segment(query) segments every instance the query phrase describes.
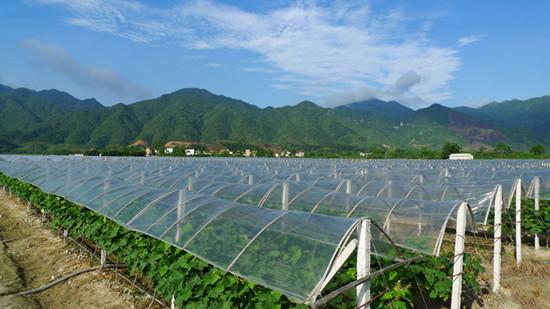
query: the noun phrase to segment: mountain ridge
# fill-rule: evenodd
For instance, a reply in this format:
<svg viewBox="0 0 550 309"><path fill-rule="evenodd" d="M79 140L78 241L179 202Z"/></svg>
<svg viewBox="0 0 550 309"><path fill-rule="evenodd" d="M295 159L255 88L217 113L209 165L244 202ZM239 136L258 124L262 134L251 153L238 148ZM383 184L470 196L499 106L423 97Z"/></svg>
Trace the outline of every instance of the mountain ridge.
<svg viewBox="0 0 550 309"><path fill-rule="evenodd" d="M374 113L383 115L390 118L395 119L402 120L410 116L414 113L414 110L403 105L398 102L394 101L385 101L374 98L371 99L340 105L341 106L356 110L368 111Z"/></svg>
<svg viewBox="0 0 550 309"><path fill-rule="evenodd" d="M171 140L190 140L211 143L226 141L261 145L268 144L282 147L306 149L315 148L366 149L382 145L398 148L417 147L440 147L443 142L455 142L468 147L490 147L501 141L523 149L534 144L550 145L550 138L546 137L550 127L550 96L536 98L495 103L478 108L461 107L451 108L436 104L415 111L395 101L387 102L375 99L350 103L332 108L322 107L310 101L304 101L292 106L262 108L244 101L216 94L202 88L185 88L147 100L105 107L95 99L80 100L65 92L54 89L38 91L22 88L13 88L0 85L0 151L15 150L37 143L71 147L100 148L130 145L137 140L145 140L154 145L161 145ZM527 119L532 122L518 130L516 126ZM510 117L518 110L522 121ZM521 105L527 101L527 107Z"/></svg>

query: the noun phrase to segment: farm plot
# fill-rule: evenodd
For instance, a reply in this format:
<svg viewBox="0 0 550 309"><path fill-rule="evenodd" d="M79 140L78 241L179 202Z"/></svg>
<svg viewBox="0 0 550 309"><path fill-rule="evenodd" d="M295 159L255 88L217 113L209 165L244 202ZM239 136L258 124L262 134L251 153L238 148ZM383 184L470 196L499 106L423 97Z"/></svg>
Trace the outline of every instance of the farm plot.
<svg viewBox="0 0 550 309"><path fill-rule="evenodd" d="M545 195L550 174L543 161L501 161L458 163L443 161L363 161L317 160L161 159L41 157L1 156L0 169L7 176L3 184L16 192L14 187L32 184L28 190L42 191L59 197L47 207L59 226L75 233L80 227L58 211L60 207L95 219L103 217L113 221L114 235L128 233L170 245L165 249L177 255L188 253L215 268L208 272L215 282L231 273L246 280L236 286L248 286L242 294L227 298L228 303L266 301L296 306L301 303L316 306L337 295L330 305L378 305L411 306L419 295L445 302L452 298L455 307L462 294L456 282L464 282L468 289L481 290L476 275L482 268L478 257L465 253L458 245L454 251L443 246L446 233L456 231L460 239L465 231L473 236L480 229L489 229L495 212L527 197L532 198L539 208L534 210L536 222L539 218L541 200ZM191 298L201 299L201 291L177 289L183 276L175 271L173 285L164 289L165 298L174 295L177 304L188 304ZM34 204L43 204L44 197L34 192L18 192ZM152 278L174 270L164 268L149 270L150 263L137 267L142 272L152 271ZM531 230L535 244L548 233L545 225ZM277 292L261 289L262 300L248 295L256 284ZM126 239L109 252L118 255L128 246ZM344 288L348 283L359 287L357 295ZM357 277L370 279L370 273L380 276L371 280L355 281ZM219 285L219 294L230 294L224 285ZM409 266L394 269L391 264ZM93 237L93 231L86 231L88 237ZM108 251L112 242L103 245ZM453 285L454 298L449 291ZM464 259L452 259L458 255Z"/></svg>

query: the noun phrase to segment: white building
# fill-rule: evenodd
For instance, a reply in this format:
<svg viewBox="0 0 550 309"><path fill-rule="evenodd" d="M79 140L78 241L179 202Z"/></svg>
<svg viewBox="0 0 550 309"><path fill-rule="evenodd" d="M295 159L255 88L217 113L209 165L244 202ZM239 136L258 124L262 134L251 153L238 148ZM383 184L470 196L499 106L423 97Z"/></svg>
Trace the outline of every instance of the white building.
<svg viewBox="0 0 550 309"><path fill-rule="evenodd" d="M187 149L185 149L185 155L188 156L194 156L195 154L195 149L191 148Z"/></svg>
<svg viewBox="0 0 550 309"><path fill-rule="evenodd" d="M166 147L164 151L165 153L166 154L172 154L174 150L174 148L172 147L167 147L167 149Z"/></svg>
<svg viewBox="0 0 550 309"><path fill-rule="evenodd" d="M473 160L474 158L472 154L468 153L455 153L449 155L449 160Z"/></svg>

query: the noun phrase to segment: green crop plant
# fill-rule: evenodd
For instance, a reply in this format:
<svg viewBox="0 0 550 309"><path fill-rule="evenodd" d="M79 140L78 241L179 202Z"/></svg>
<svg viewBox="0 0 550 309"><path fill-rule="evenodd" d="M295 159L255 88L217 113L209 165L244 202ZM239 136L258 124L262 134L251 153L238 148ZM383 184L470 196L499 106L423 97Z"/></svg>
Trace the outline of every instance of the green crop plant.
<svg viewBox="0 0 550 309"><path fill-rule="evenodd" d="M521 209L521 226L522 234L532 239L536 233L541 238L547 239L550 238L550 200L540 200L539 210L535 210L534 205L534 199L523 199ZM512 237L515 232L515 204L514 200L511 204L510 208L506 209L502 217L503 229L503 234Z"/></svg>
<svg viewBox="0 0 550 309"><path fill-rule="evenodd" d="M50 227L55 231L68 230L71 237L90 241L104 249L119 262L126 264L130 272L139 275L151 284L157 294L169 300L175 294L176 304L191 308L306 308L306 305L297 303L280 293L225 272L184 251L155 238L127 229L103 216L60 197L45 193L38 188L0 173L0 185L5 187L17 196L30 202L35 206L41 209L50 220ZM411 265L393 270L371 280L371 295L381 295L372 304L372 308L412 308L413 298L421 291L427 291L430 298L444 302L448 300L450 293L452 270L452 252L444 252L441 257L427 256ZM292 245L292 238L290 235L273 245L272 251L265 255L264 259L277 259L277 250L284 248L292 251L288 263L300 263L304 269L314 269L320 266L315 258L309 257L297 247ZM465 289L480 291L476 276L483 270L478 258L466 254L465 258L464 283ZM326 291L330 291L356 279L355 257L351 257L327 286ZM338 297L327 305L331 308L353 308L356 304L353 290ZM372 269L386 266L392 263L390 259L372 258ZM296 279L295 285L300 287L300 280L315 280L306 276ZM404 257L411 257L416 253L402 249Z"/></svg>

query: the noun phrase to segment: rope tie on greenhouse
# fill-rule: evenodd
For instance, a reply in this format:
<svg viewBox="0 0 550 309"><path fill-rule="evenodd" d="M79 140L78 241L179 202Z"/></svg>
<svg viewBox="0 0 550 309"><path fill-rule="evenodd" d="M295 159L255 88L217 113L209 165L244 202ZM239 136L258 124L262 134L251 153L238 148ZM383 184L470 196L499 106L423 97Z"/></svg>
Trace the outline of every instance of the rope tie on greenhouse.
<svg viewBox="0 0 550 309"><path fill-rule="evenodd" d="M452 280L454 281L456 278L465 274L465 272L461 272L456 274L451 275Z"/></svg>

